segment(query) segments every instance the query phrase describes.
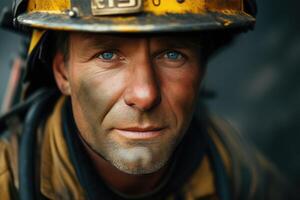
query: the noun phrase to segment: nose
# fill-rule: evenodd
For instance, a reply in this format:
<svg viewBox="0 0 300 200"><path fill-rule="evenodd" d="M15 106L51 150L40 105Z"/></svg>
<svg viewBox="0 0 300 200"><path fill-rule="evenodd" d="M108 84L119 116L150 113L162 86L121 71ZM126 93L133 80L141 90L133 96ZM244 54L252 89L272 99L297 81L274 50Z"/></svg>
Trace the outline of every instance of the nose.
<svg viewBox="0 0 300 200"><path fill-rule="evenodd" d="M159 83L155 70L152 65L150 59L143 59L132 67L132 71L130 75L130 79L124 94L124 98L125 102L128 106L132 107L141 111L146 111L150 110L159 104L161 100L161 97Z"/></svg>

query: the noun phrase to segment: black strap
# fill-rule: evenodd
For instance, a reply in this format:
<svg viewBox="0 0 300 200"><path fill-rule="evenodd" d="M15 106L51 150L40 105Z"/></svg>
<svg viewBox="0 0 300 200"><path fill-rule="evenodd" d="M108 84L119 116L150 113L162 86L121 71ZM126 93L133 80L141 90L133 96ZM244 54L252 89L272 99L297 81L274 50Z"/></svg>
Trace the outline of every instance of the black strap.
<svg viewBox="0 0 300 200"><path fill-rule="evenodd" d="M39 92L39 94L34 98L33 103L30 107L25 119L23 130L20 141L19 158L19 185L20 183L19 195L21 200L32 200L37 199L37 194L40 194L40 191L35 191L37 190L36 179L36 155L36 133L41 121L47 114L51 110L52 106L56 100L57 96L56 90L44 89Z"/></svg>

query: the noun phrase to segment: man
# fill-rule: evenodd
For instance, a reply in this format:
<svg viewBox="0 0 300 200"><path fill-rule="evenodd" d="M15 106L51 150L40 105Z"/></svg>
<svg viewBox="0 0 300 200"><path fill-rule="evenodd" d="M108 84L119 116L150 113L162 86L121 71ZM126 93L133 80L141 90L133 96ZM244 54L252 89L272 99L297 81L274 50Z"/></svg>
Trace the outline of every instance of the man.
<svg viewBox="0 0 300 200"><path fill-rule="evenodd" d="M2 137L0 145L1 173L0 178L2 199L215 199L288 199L287 185L274 168L240 138L231 127L218 118L209 116L204 107L198 117L194 113L206 68L207 61L215 51L232 40L234 36L253 27L255 20L255 1L221 0L205 1L179 0L175 1L167 0L89 1L69 0L53 1L22 0L15 3L16 26L33 28L27 67L27 86L24 90L24 102L2 118L5 122L6 132Z"/></svg>

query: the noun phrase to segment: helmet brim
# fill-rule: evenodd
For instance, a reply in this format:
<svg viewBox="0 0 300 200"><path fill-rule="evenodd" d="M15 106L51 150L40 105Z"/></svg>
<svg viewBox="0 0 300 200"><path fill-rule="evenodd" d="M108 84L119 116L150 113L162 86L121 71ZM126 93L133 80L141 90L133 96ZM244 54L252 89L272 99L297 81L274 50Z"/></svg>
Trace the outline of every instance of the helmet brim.
<svg viewBox="0 0 300 200"><path fill-rule="evenodd" d="M201 14L167 14L163 15L141 14L134 16L127 16L111 17L107 16L97 17L87 17L83 18L79 17L73 17L63 14L57 14L42 12L33 12L31 13L27 13L20 15L17 19L20 24L34 28L52 30L75 31L95 32L104 33L141 33L164 32L178 32L211 30L224 29L237 28L252 29L255 23L255 18L244 12L209 12Z"/></svg>

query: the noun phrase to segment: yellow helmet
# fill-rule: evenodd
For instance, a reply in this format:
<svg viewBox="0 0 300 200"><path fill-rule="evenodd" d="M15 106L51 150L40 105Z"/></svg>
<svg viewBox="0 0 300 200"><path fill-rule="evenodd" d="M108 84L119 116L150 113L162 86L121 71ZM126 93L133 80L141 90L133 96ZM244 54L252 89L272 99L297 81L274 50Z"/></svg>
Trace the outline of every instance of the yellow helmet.
<svg viewBox="0 0 300 200"><path fill-rule="evenodd" d="M238 28L245 30L252 29L255 23L256 7L255 0L14 0L13 10L16 24L33 28L36 30L59 30L97 32L125 32L129 33L136 32L172 32L195 31L223 29ZM35 48L44 32L34 30L29 51L30 52Z"/></svg>
<svg viewBox="0 0 300 200"><path fill-rule="evenodd" d="M163 32L194 31L240 27L251 28L255 22L255 0L15 0L14 12L16 19L20 24L31 27L42 29L65 30L99 32Z"/></svg>

